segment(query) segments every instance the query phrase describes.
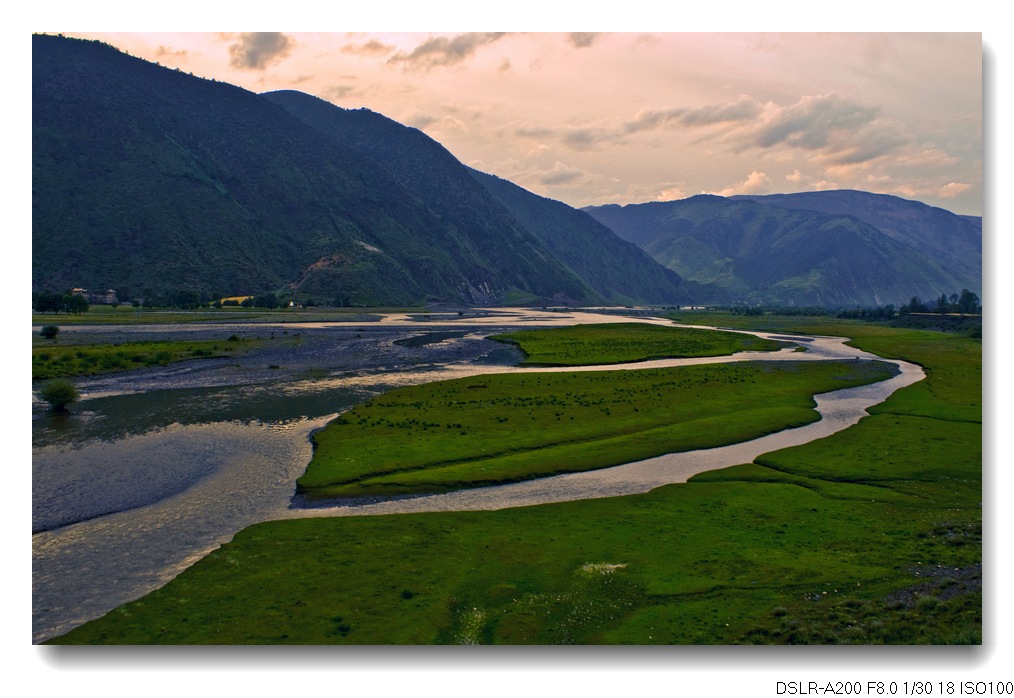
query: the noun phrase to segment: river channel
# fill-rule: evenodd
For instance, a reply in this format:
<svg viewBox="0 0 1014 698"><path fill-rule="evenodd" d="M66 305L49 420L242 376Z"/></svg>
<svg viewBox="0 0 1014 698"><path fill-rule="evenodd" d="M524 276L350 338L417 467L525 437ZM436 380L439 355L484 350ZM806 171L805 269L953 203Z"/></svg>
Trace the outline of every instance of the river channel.
<svg viewBox="0 0 1014 698"><path fill-rule="evenodd" d="M231 335L261 340L260 349L227 358L199 360L79 381L82 397L69 416L57 417L33 400L33 642L44 641L156 589L248 525L265 520L313 516L345 516L445 510L481 510L645 492L660 485L681 482L699 472L752 461L762 453L824 437L857 422L869 407L924 376L918 366L898 361L900 373L888 381L816 396L821 421L728 447L665 456L606 469L501 486L349 506L302 508L293 503L294 483L311 459L310 433L350 407L392 387L487 373L576 370L551 368L519 368L516 349L486 339L492 334L526 328L623 321L672 324L662 318L624 318L591 312L549 313L520 310L465 314L389 315L342 323L99 326L63 327L67 341L122 341L163 337L224 339ZM587 367L578 370L622 370L762 359L790 361L879 358L845 345L841 338L785 336L755 333L789 342L781 352Z"/></svg>

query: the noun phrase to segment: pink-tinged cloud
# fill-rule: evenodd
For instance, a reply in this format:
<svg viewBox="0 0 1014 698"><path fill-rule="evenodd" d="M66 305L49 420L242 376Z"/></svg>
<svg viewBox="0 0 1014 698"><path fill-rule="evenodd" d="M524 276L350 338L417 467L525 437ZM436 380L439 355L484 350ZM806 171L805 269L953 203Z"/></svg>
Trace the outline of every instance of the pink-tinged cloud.
<svg viewBox="0 0 1014 698"><path fill-rule="evenodd" d="M394 51L396 47L383 43L376 39L372 39L364 43L356 44L346 44L339 49L341 53L358 56L371 57L383 56L388 55Z"/></svg>
<svg viewBox="0 0 1014 698"><path fill-rule="evenodd" d="M972 185L966 183L950 182L937 190L937 196L944 198L955 198L972 189Z"/></svg>
<svg viewBox="0 0 1014 698"><path fill-rule="evenodd" d="M845 100L832 93L827 95L802 97L796 104L786 107L770 105L761 122L750 136L750 143L756 147L767 148L782 144L810 150L827 148L833 142L869 125L877 118L877 110Z"/></svg>
<svg viewBox="0 0 1014 698"><path fill-rule="evenodd" d="M539 182L545 185L558 185L573 182L585 176L585 173L578 169L556 162L552 169L540 173L538 178Z"/></svg>
<svg viewBox="0 0 1014 698"><path fill-rule="evenodd" d="M389 59L390 63L403 64L407 67L427 69L439 66L451 66L462 62L474 54L479 48L493 43L503 37L505 33L468 33L450 37L432 37L418 46L409 53L400 52Z"/></svg>
<svg viewBox="0 0 1014 698"><path fill-rule="evenodd" d="M240 35L238 43L229 46L230 65L236 68L245 69L262 70L271 65L279 62L289 55L295 46L295 41L284 34L276 32L262 32L258 33L245 33Z"/></svg>
<svg viewBox="0 0 1014 698"><path fill-rule="evenodd" d="M757 118L763 111L761 105L748 97L744 96L734 103L706 105L698 108L679 108L667 107L659 110L643 109L623 126L627 133L669 125L675 125L687 127L704 126L732 122L746 122Z"/></svg>
<svg viewBox="0 0 1014 698"><path fill-rule="evenodd" d="M771 192L771 181L767 174L755 170L750 173L745 181L731 186L724 189L719 192L713 192L723 196L731 196L741 194L762 194Z"/></svg>
<svg viewBox="0 0 1014 698"><path fill-rule="evenodd" d="M675 201L687 198L688 195L679 187L669 187L671 188L666 188L659 192L655 199L658 201Z"/></svg>
<svg viewBox="0 0 1014 698"><path fill-rule="evenodd" d="M321 97L330 101L338 101L348 97L356 93L356 87L351 85L334 85L326 88L321 92Z"/></svg>
<svg viewBox="0 0 1014 698"><path fill-rule="evenodd" d="M568 40L575 48L586 48L591 46L602 34L595 32L572 32L567 35Z"/></svg>

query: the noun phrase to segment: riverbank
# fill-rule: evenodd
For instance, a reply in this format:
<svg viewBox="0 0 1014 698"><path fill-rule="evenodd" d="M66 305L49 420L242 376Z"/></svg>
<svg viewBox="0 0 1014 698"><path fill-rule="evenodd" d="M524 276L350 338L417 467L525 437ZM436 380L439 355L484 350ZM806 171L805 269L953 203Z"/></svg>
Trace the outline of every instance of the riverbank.
<svg viewBox="0 0 1014 698"><path fill-rule="evenodd" d="M419 506L423 502L429 502L429 506L433 506L435 502L439 500L439 498L417 498L415 499L403 500L403 502L396 503L400 506L407 504L411 504L413 506ZM347 634L347 638L343 640L339 639L334 641L361 642L365 636L360 632L353 634L350 629ZM482 631L487 635L481 635L480 639L488 637L489 628L492 627L490 624L496 616L496 613L488 612L487 615L487 621L482 624L483 628L487 629ZM361 518L354 515L357 513L366 513L357 508L356 512L351 512L347 509L340 509L333 512L325 512L328 513L333 513L345 517L350 515L350 513L353 515L353 519L348 520L353 520ZM490 531L485 528L485 524L475 524L479 527L473 530L482 532L482 535L492 535L491 542L494 542L498 540L497 536ZM332 560L328 551L323 549L318 549L314 546L310 546L310 549L317 551L313 554L318 554L324 558L328 560ZM386 503L383 505L378 505L379 508L378 511L395 511L396 509L391 508L394 503ZM448 582L451 580L444 580L450 584L437 585L442 589L455 587L455 585ZM382 574L378 577L376 577L376 581L379 582L383 579L397 579L397 577L388 577ZM407 554L407 552L403 551L407 555L406 560L406 564L409 564L409 561L415 559L416 563L420 562L412 556ZM549 545L549 548L553 549L557 554L562 554L562 552L557 546L553 545ZM610 569L614 569L620 574L624 574L628 568L614 568L610 567ZM619 503L630 498L621 498L619 499L611 499L606 501L614 502ZM406 588L413 596L409 598L414 598L420 594L407 587ZM391 639L383 640L380 641L387 642L394 642L399 640L393 638L395 637L391 635ZM477 507L474 508L500 508L495 505L487 505L489 506ZM944 376L947 372L938 372L934 375L940 376ZM350 628L357 627L350 624L343 623L337 624L342 626L346 625L350 625ZM447 598L443 596L444 591L439 591L439 598ZM173 641L170 639L166 639L164 638L160 640L150 640L153 641ZM410 524L407 521L403 524L391 524L394 525L404 525L408 526ZM800 357L801 359L801 354L793 354L793 358ZM646 489L651 489L652 485L649 484L645 485ZM529 511L525 509L519 510L510 510L513 511L521 512L524 511ZM574 506L580 506L585 503L575 503ZM481 517L485 515L479 514L480 518L475 521L482 521ZM674 640L670 638L668 641L672 642L673 641L679 642L681 640ZM460 505L460 502L449 505L454 506ZM289 641L294 641L298 642L302 640L300 640L297 638ZM376 564L370 568L376 570ZM504 584L510 584L510 581L504 581ZM596 495L593 494L592 496L602 496L601 492L600 494ZM324 531L324 528L320 528L319 530ZM534 538L531 543L535 544ZM905 393L904 389L899 395L902 393ZM468 525L472 528L472 523ZM544 541L540 545L547 543ZM521 501L519 500L514 503L518 503ZM427 515L430 516L438 516L436 515ZM304 513L300 513L300 515L304 515ZM584 564L582 562L582 570ZM497 595L493 594L493 598ZM937 366L934 366L935 371ZM394 517L395 519L400 518L398 517ZM410 528L405 530L412 530ZM380 574L378 570L376 573ZM426 640L429 641L435 641L433 640ZM805 354L810 352L804 352ZM598 472L604 472L603 470ZM445 496L451 496L450 494ZM387 561L386 564L391 561ZM492 638L496 640L496 637ZM428 571L427 575L430 574ZM571 477L570 475L566 477ZM512 485L508 487L513 487ZM607 504L603 506L608 506ZM319 513L318 511L314 513ZM340 554L345 554L344 552ZM594 569L599 569L598 567ZM582 641L581 639L577 641ZM826 442L827 440L823 440ZM657 468L654 469L657 470ZM186 577L186 575L183 576Z"/></svg>
<svg viewBox="0 0 1014 698"><path fill-rule="evenodd" d="M831 436L776 451L758 444L753 461L689 478L686 484L637 483L646 493L530 506L537 501L512 498L507 506L469 506L459 498L479 492L410 499L372 507L305 513L311 519L258 523L157 592L61 638L57 642L114 643L428 644L432 643L579 644L977 644L982 642L981 424L966 418L976 399L977 344L972 340L872 327L854 341L869 350L884 346L926 367L927 379L911 382L871 410L876 413ZM363 514L403 511L405 506L429 506L431 513L377 516ZM647 477L658 477L664 462L644 466ZM616 481L636 481L627 465Z"/></svg>

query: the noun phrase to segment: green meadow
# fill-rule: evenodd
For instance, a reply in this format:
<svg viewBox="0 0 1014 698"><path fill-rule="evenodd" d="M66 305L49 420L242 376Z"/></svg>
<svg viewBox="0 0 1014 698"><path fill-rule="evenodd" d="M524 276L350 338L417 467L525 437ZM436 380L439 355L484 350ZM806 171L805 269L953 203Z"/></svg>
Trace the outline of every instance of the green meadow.
<svg viewBox="0 0 1014 698"><path fill-rule="evenodd" d="M726 445L818 420L811 395L886 379L894 367L880 362L748 362L663 369L488 375L395 389L352 409L314 435L315 452L305 474L297 482L298 490L312 499L438 492L601 468L669 453Z"/></svg>
<svg viewBox="0 0 1014 698"><path fill-rule="evenodd" d="M87 312L75 315L63 313L32 313L32 325L106 325L171 324L213 322L272 322L370 321L378 319L380 313L405 312L427 312L422 307L407 308L382 307L358 308L285 307L276 309L231 307L215 308L210 307L193 310L154 308L135 308L129 305L93 305Z"/></svg>
<svg viewBox="0 0 1014 698"><path fill-rule="evenodd" d="M782 343L733 332L629 323L610 323L598 325L578 325L547 332L543 330L522 331L495 336L491 339L520 345L526 356L523 366L582 366L644 361L653 359L705 357L726 355L744 351L775 351L787 345Z"/></svg>
<svg viewBox="0 0 1014 698"><path fill-rule="evenodd" d="M162 366L172 362L187 359L220 356L248 349L255 340L231 339L225 340L163 341L127 342L116 344L62 344L36 339L32 351L32 380L94 375L143 367Z"/></svg>
<svg viewBox="0 0 1014 698"><path fill-rule="evenodd" d="M314 435L316 450L305 475L297 481L299 491L311 499L441 492L611 466L672 452L724 445L814 421L812 394L890 377L886 366L874 364L843 365L756 363L653 370L495 375L397 389L351 410ZM493 338L518 345L529 359L525 363L579 366L591 363L627 363L653 358L727 355L744 349L775 350L785 345L736 333L625 323L612 323L513 333Z"/></svg>
<svg viewBox="0 0 1014 698"><path fill-rule="evenodd" d="M535 644L979 644L982 640L982 512L981 341L967 337L816 318L791 320L793 330L850 336L858 347L920 363L928 378L896 393L854 427L812 443L763 455L758 461L708 473L640 495L485 512L455 512L266 522L248 528L159 590L56 639L53 643L394 644L471 643ZM767 317L765 329L788 330L777 317Z"/></svg>

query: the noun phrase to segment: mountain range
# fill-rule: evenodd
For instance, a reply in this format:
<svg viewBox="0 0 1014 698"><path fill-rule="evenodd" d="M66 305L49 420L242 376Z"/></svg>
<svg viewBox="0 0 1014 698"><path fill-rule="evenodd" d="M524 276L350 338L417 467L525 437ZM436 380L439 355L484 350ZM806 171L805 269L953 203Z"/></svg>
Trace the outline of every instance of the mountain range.
<svg viewBox="0 0 1014 698"><path fill-rule="evenodd" d="M701 195L678 201L592 207L583 209L620 236L636 244L687 280L725 291L736 302L786 305L867 306L907 303L913 295L928 300L966 288L981 295L982 218L965 217L897 197L857 191L824 191L798 194L726 197Z"/></svg>
<svg viewBox="0 0 1014 698"><path fill-rule="evenodd" d="M861 192L832 192L755 198L696 197L685 201L578 209L535 195L506 180L468 168L426 134L366 109L348 110L295 90L259 94L136 59L100 42L34 34L32 42L33 289L113 288L123 297L150 298L185 288L211 297L286 291L350 305L401 305L440 302L474 305L780 302L844 304L906 301L913 293L931 297L965 288L981 291L981 219L963 218L913 202Z"/></svg>
<svg viewBox="0 0 1014 698"><path fill-rule="evenodd" d="M33 35L33 288L126 288L130 296L152 296L182 287L216 295L290 290L357 305L400 305L440 301L484 305L516 302L584 304L625 301L678 302L687 298L681 279L632 245L609 234L611 249L587 252L602 262L584 266L580 275L546 245L444 148L424 134L366 110L344 110L302 93L255 94L227 84L198 78L134 58L101 43L40 35ZM614 288L596 270L612 273L606 264L616 248L624 248L633 265L622 287Z"/></svg>

